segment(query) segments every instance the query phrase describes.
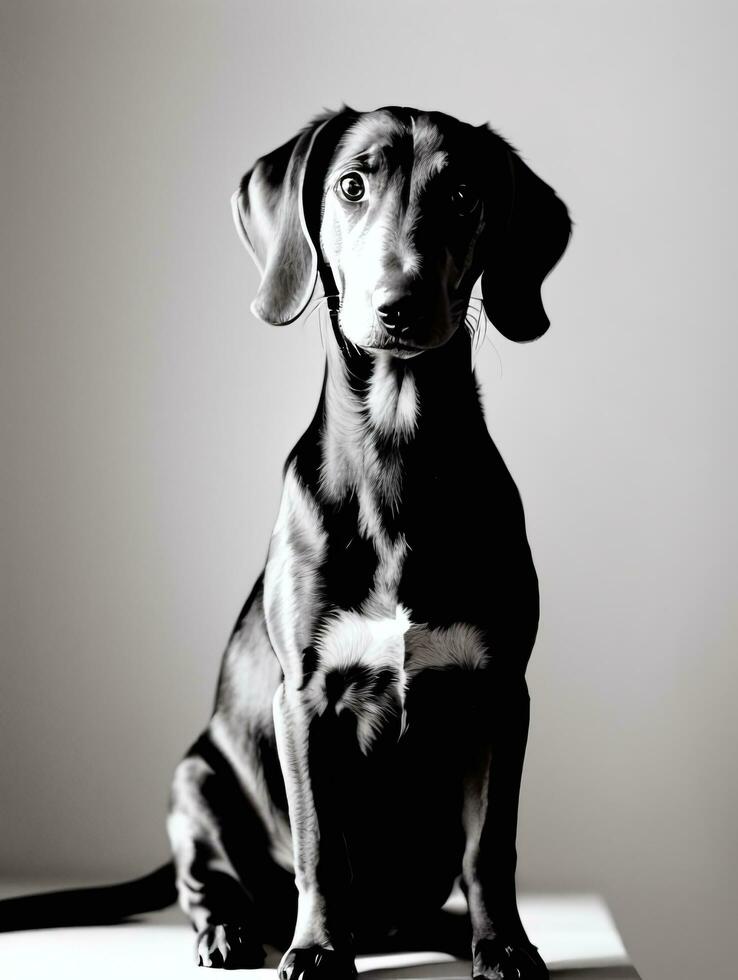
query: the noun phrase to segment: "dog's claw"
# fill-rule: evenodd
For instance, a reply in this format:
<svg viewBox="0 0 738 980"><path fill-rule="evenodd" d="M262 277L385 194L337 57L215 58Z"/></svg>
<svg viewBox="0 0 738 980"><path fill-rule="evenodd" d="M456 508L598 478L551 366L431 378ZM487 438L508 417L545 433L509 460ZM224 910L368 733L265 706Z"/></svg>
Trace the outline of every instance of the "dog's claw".
<svg viewBox="0 0 738 980"><path fill-rule="evenodd" d="M232 969L251 969L260 967L264 964L265 954L261 945L249 937L244 926L237 924L219 924L209 926L198 936L196 953L198 966L209 968Z"/></svg>
<svg viewBox="0 0 738 980"><path fill-rule="evenodd" d="M536 947L531 945L511 945L498 938L478 941L475 945L472 976L474 980L548 980L549 976L547 968Z"/></svg>
<svg viewBox="0 0 738 980"><path fill-rule="evenodd" d="M358 975L352 955L316 945L305 948L292 948L286 952L280 964L278 974L279 980L350 980Z"/></svg>

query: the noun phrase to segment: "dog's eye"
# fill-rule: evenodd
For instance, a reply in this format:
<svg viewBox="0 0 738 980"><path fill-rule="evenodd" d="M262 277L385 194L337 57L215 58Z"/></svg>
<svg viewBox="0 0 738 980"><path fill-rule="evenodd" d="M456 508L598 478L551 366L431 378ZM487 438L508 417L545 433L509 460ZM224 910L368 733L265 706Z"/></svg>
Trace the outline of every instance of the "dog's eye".
<svg viewBox="0 0 738 980"><path fill-rule="evenodd" d="M472 189L467 184L459 184L451 191L451 202L454 209L459 215L467 215L474 211L479 201L478 197Z"/></svg>
<svg viewBox="0 0 738 980"><path fill-rule="evenodd" d="M339 187L341 194L347 201L354 202L360 201L365 196L365 184L361 175L357 172L352 172L343 176L339 182Z"/></svg>

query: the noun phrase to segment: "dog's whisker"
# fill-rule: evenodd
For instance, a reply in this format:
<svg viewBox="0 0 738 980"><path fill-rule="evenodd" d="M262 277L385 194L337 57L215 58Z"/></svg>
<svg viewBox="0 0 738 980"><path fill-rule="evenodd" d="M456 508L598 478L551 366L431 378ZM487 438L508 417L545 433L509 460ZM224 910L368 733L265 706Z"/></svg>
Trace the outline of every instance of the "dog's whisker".
<svg viewBox="0 0 738 980"><path fill-rule="evenodd" d="M485 342L491 346L494 352L498 366L498 378L502 379L503 375L503 361L499 350L488 333L489 321L485 313L484 318L484 324L481 344Z"/></svg>
<svg viewBox="0 0 738 980"><path fill-rule="evenodd" d="M314 314L319 313L323 309L319 301L313 307L307 314L305 318L304 322L307 326Z"/></svg>
<svg viewBox="0 0 738 980"><path fill-rule="evenodd" d="M467 316L468 320L472 323L474 332L478 329L480 320L480 315L479 311L473 310L467 312Z"/></svg>
<svg viewBox="0 0 738 980"><path fill-rule="evenodd" d="M338 294L325 294L314 300L311 307L308 311L305 321L306 323L310 318L318 309L327 308L329 300L339 298Z"/></svg>
<svg viewBox="0 0 738 980"><path fill-rule="evenodd" d="M318 320L318 324L321 346L324 352L326 351L326 347L325 328L326 330L325 318L320 315L322 312L322 308L319 313Z"/></svg>

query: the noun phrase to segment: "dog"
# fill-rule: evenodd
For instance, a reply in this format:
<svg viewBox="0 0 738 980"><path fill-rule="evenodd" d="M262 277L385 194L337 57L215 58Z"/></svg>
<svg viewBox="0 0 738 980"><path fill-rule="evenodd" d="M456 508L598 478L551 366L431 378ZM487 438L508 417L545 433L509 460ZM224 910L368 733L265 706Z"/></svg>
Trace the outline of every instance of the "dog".
<svg viewBox="0 0 738 980"><path fill-rule="evenodd" d="M540 296L541 284L565 250L572 229L566 206L498 134L443 114L393 106L362 113L346 107L318 118L247 172L231 202L238 234L261 273L251 310L267 324L289 325L307 309L319 279L330 320L323 385L315 417L286 460L281 504L264 569L241 612L224 655L213 716L174 774L168 825L178 900L195 928L198 963L206 967L255 968L264 964L264 941L284 950L280 980L352 977L356 950L432 948L471 956L473 978L539 980L549 974L519 919L515 888L517 809L530 712L525 672L538 628L539 596L519 493L486 428L472 364L474 284L481 278L483 312L502 335L519 343L540 337L550 325ZM112 888L97 915L130 914L172 898L172 867L166 866L140 882ZM442 908L460 875L469 913L456 918ZM80 892L66 903L68 919L91 905Z"/></svg>

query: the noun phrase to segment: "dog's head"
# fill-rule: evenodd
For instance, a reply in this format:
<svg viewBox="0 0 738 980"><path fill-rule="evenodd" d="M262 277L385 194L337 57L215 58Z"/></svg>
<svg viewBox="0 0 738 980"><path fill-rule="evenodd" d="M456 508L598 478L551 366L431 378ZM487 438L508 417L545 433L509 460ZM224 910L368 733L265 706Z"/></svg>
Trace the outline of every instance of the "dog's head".
<svg viewBox="0 0 738 980"><path fill-rule="evenodd" d="M359 348L384 349L404 358L444 344L464 320L472 287L481 274L484 309L492 324L509 339L524 341L539 337L550 325L539 295L543 281L563 253L571 230L566 208L549 187L532 172L506 142L486 127L474 127L440 113L390 107L362 114L347 108L317 119L288 143L257 161L233 197L234 218L240 234L263 276L251 311L269 324L287 324L301 315L313 294L320 264L331 272L339 300L339 323L344 336Z"/></svg>

